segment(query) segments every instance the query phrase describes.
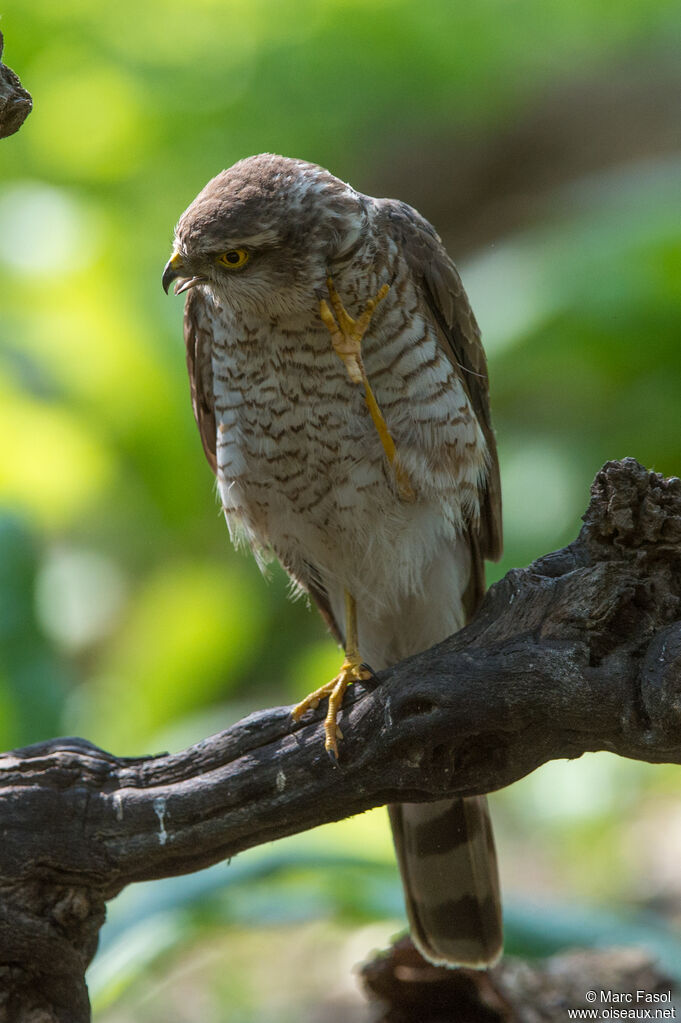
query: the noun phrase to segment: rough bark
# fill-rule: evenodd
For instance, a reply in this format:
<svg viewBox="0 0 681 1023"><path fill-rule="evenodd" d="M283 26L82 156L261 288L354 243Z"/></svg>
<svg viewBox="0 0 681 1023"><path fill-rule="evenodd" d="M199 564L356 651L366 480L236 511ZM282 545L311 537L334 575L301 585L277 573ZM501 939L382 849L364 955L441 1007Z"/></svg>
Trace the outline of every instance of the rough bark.
<svg viewBox="0 0 681 1023"><path fill-rule="evenodd" d="M8 67L2 63L2 56L4 45L4 39L0 31L0 139L7 137L17 132L32 109L32 98L28 91L22 87L18 76Z"/></svg>
<svg viewBox="0 0 681 1023"><path fill-rule="evenodd" d="M29 1019L27 1004L43 1013L34 1019L86 1021L89 1013L83 972L94 952L106 901L128 883L192 871L256 845L392 801L414 801L491 791L509 784L547 761L601 749L648 762L681 763L681 480L667 480L630 460L608 463L597 475L581 533L572 544L508 575L491 589L478 615L468 627L432 649L408 659L348 695L343 710L344 739L337 765L322 750L321 709L294 726L287 707L260 712L176 755L120 759L81 739L57 739L0 756L0 808L4 835L0 850L0 969L9 1019Z"/></svg>

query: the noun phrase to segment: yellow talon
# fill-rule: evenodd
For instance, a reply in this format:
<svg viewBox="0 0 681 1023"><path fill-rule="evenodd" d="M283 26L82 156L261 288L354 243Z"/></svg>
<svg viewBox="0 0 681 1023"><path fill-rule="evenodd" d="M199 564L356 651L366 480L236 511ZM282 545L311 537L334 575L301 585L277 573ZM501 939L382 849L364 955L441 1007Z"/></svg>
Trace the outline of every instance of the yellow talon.
<svg viewBox="0 0 681 1023"><path fill-rule="evenodd" d="M326 300L322 299L320 303L320 315L323 322L330 332L334 349L345 365L349 376L353 383L362 383L360 344L352 338L349 334L345 334L338 324Z"/></svg>
<svg viewBox="0 0 681 1023"><path fill-rule="evenodd" d="M371 672L361 666L359 659L351 659L346 657L339 673L335 678L309 695L292 710L292 718L297 721L310 709L316 709L321 700L328 697L328 709L324 723L325 737L325 748L334 758L338 760L338 740L342 738L342 733L337 723L337 717L340 711L344 694L348 686L354 682L368 680L371 676Z"/></svg>
<svg viewBox="0 0 681 1023"><path fill-rule="evenodd" d="M396 447L367 377L361 354L361 341L369 325L376 306L387 295L390 286L384 283L375 296L367 301L363 311L356 320L349 315L343 305L331 277L328 277L326 282L332 309L324 298L320 302L320 318L329 331L335 352L344 363L352 383L363 383L365 391L365 400L389 463L393 469L400 497L405 501L415 501L415 494L405 469L399 464Z"/></svg>
<svg viewBox="0 0 681 1023"><path fill-rule="evenodd" d="M338 759L338 741L343 738L337 719L345 692L348 686L354 682L365 681L372 677L372 672L363 666L358 650L357 631L357 614L355 601L350 593L345 591L345 604L346 655L338 675L329 682L311 693L292 710L292 718L297 721L310 709L316 709L321 700L328 697L329 703L324 725L325 735L325 749L334 759Z"/></svg>

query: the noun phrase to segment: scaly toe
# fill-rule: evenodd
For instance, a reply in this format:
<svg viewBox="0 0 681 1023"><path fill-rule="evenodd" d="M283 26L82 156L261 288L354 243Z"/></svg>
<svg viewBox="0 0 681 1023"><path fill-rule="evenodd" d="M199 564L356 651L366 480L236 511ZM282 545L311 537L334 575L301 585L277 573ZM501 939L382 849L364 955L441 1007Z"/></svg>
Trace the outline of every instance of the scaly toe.
<svg viewBox="0 0 681 1023"><path fill-rule="evenodd" d="M310 694L303 700L296 705L291 712L291 716L294 721L298 721L309 710L316 710L321 700L330 695L333 691L335 680Z"/></svg>
<svg viewBox="0 0 681 1023"><path fill-rule="evenodd" d="M337 723L337 718L341 710L344 694L349 685L356 682L364 682L374 677L369 667L361 663L353 657L346 658L339 673L333 680L313 692L293 708L291 715L294 721L299 721L307 711L316 709L323 698L328 698L329 702L327 713L324 723L325 739L325 749L334 761L338 761L338 741L343 740L343 734Z"/></svg>

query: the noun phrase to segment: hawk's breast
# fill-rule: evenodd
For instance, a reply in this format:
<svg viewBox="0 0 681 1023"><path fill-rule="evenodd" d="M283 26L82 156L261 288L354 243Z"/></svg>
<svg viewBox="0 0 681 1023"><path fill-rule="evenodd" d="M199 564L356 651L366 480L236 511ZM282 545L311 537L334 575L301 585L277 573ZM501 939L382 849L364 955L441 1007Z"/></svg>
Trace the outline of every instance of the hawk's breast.
<svg viewBox="0 0 681 1023"><path fill-rule="evenodd" d="M463 522L477 513L477 495L484 469L484 440L456 372L438 344L435 328L417 308L415 295L397 281L362 346L368 375L418 499L413 505L401 501L365 401L362 387L352 383L332 347L328 332L316 317L300 325L251 324L216 307L213 316L213 374L217 437L218 486L231 533L244 535L253 548L271 548L286 566L313 564L320 572L350 579L367 560L384 565L384 588L395 587L412 570L400 565L399 547L411 549L427 564L428 547L461 531Z"/></svg>

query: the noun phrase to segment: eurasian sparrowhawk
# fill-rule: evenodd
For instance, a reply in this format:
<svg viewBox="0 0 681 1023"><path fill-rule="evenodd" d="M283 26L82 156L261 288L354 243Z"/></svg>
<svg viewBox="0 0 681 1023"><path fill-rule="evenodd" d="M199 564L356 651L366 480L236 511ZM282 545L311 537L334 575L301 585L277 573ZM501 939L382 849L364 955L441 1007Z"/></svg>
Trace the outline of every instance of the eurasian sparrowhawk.
<svg viewBox="0 0 681 1023"><path fill-rule="evenodd" d="M185 336L193 406L206 455L214 473L233 542L245 541L260 560L274 553L296 584L311 595L347 654L340 675L295 708L297 717L329 696L325 746L336 757L340 735L336 721L346 684L367 676L363 661L377 670L426 648L462 627L481 599L484 588L483 558L498 558L502 546L498 464L489 411L487 369L479 331L457 271L432 226L405 202L364 196L317 165L267 154L240 161L211 180L181 216L162 284L186 293ZM390 814L413 939L431 961L482 966L496 959L501 949L501 920L496 858L485 798L391 806Z"/></svg>

